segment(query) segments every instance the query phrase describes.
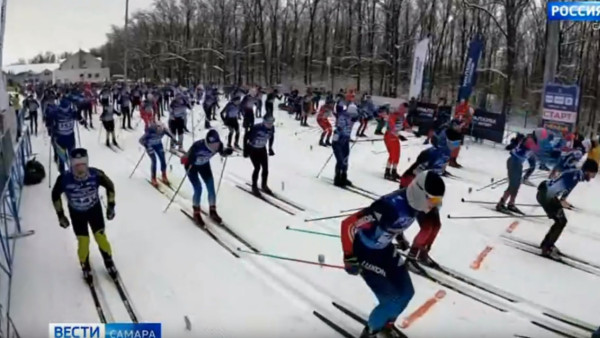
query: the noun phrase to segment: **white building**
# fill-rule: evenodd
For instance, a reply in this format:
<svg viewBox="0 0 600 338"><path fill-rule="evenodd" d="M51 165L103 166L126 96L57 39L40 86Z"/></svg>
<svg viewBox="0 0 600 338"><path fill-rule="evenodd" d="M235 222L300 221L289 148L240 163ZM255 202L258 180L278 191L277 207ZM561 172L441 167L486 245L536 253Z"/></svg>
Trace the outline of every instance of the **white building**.
<svg viewBox="0 0 600 338"><path fill-rule="evenodd" d="M9 65L2 68L6 74L7 80L23 85L27 83L50 82L54 82L54 72L59 68L60 64L56 63L44 63L40 64Z"/></svg>
<svg viewBox="0 0 600 338"><path fill-rule="evenodd" d="M110 80L110 72L109 68L102 67L102 60L85 51L79 50L78 52L70 56L60 63L60 65L58 69L54 71L54 78L56 82L68 83L85 82L102 82Z"/></svg>

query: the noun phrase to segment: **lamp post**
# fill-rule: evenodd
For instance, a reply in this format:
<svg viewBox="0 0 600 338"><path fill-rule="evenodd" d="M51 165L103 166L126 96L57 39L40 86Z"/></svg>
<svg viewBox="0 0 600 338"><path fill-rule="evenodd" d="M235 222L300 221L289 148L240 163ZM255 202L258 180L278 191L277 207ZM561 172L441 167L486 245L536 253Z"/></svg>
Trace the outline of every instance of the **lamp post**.
<svg viewBox="0 0 600 338"><path fill-rule="evenodd" d="M124 70L124 80L127 81L128 75L128 70L127 72L128 64L128 47L129 49L128 42L128 20L129 4L129 0L124 0L126 1L125 8L125 18L124 33L125 37L124 42L125 43L124 50L124 60L123 64Z"/></svg>

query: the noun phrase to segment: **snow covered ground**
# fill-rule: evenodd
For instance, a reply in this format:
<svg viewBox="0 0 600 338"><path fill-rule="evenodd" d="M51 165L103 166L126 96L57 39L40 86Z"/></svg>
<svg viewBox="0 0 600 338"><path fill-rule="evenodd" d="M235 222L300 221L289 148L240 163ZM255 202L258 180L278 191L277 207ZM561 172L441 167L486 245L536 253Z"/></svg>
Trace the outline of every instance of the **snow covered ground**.
<svg viewBox="0 0 600 338"><path fill-rule="evenodd" d="M137 141L142 132L141 123L135 131L119 131L118 139L124 151L114 152L103 145L98 131L80 128L82 145L89 150L91 164L104 170L116 184L116 219L107 223L107 233L113 247L115 260L139 316L143 322L162 322L164 337L283 337L339 337L337 333L312 314L316 310L358 336L362 326L333 307L332 302L344 304L366 317L377 301L361 278L348 275L342 270L237 252L241 258L235 257L193 224L179 209L191 207L192 187L187 181L167 212L163 212L172 194L166 187L163 195L148 184L149 162L146 156L132 177L128 177L143 152ZM462 292L413 274L416 295L396 323L410 337L559 337L552 329L578 338L591 335L578 326L591 327L598 323L600 277L506 246L500 237L512 223L512 236L539 243L552 222L545 218L449 219L445 216L495 215L488 205L461 203L461 198L496 202L503 189L476 189L505 176L506 151L498 147L471 144L467 141L459 159L465 168L450 171L460 178L447 179L447 194L441 211L443 226L431 254L442 265L506 297L502 298L437 272L438 279ZM286 112L276 112L275 156L271 157L269 183L274 192L296 203L300 209L277 202L290 212L284 212L236 187L250 181L251 161L238 156L223 162L217 155L211 162L216 182L227 162L218 197L218 209L226 224L241 237L263 253L317 262L317 255L324 254L327 264L342 265L341 245L338 238L298 232L287 227L338 235L340 218L307 223L305 219L339 214L343 210L368 205L372 200L329 184L335 161L330 161L319 179L315 177L332 151L317 145L319 133L314 119L309 119L310 128L301 127ZM82 281L76 256L76 241L71 229L60 228L51 204L49 184L47 179L42 184L25 189L22 207L23 228L36 230L35 235L18 240L11 310L14 322L22 337L44 337L51 322L98 322L98 316L86 285ZM558 244L563 252L600 265L599 229L600 213L595 197L599 181L579 185L569 200L583 211L567 212L569 223ZM349 177L355 185L381 195L398 187L382 178L387 155L382 141L356 143L351 152ZM92 242L92 260L111 321L128 321L129 317L105 272L98 251ZM404 171L424 147L420 139L403 142L400 173ZM39 160L48 166L48 138L40 135L32 141ZM208 226L230 249L249 248L220 228ZM186 173L175 156L169 162L170 179L175 186ZM535 203L535 188L523 186L518 203ZM486 247L491 247L477 270L470 267ZM203 126L201 108L194 109L194 125ZM540 207L522 207L526 213L542 214ZM419 231L416 223L407 233L409 240ZM215 123L223 139L227 130ZM199 138L206 132L196 129L194 137ZM425 312L424 303L436 303ZM185 143L188 147L192 141L190 133ZM52 180L57 176L53 165Z"/></svg>

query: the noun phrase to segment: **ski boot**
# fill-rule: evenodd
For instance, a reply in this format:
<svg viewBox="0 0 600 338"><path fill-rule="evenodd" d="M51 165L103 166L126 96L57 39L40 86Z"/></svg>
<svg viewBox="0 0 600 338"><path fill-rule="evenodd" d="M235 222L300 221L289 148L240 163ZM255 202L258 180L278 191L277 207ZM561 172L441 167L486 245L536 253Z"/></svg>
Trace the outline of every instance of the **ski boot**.
<svg viewBox="0 0 600 338"><path fill-rule="evenodd" d="M105 144L106 144L107 147L110 147L110 143L108 139L107 139Z"/></svg>
<svg viewBox="0 0 600 338"><path fill-rule="evenodd" d="M222 223L222 219L217 212L216 207L215 205L211 205L209 211L209 216L215 223L220 224Z"/></svg>
<svg viewBox="0 0 600 338"><path fill-rule="evenodd" d="M263 182L262 187L261 186L263 192L269 195L273 195L273 194L272 190L268 187L266 183L264 183Z"/></svg>
<svg viewBox="0 0 600 338"><path fill-rule="evenodd" d="M261 197L262 197L261 193L256 184L257 183L253 183L252 186L252 193L256 196L260 198Z"/></svg>
<svg viewBox="0 0 600 338"><path fill-rule="evenodd" d="M522 180L522 184L527 185L533 187L535 187L535 184L528 179L530 178L523 178Z"/></svg>
<svg viewBox="0 0 600 338"><path fill-rule="evenodd" d="M351 181L347 179L347 172L343 171L341 174L341 180L342 186L353 186Z"/></svg>
<svg viewBox="0 0 600 338"><path fill-rule="evenodd" d="M333 182L334 185L339 187L343 187L343 184L341 176L341 172L340 172L336 170L336 171Z"/></svg>
<svg viewBox="0 0 600 338"><path fill-rule="evenodd" d="M548 258L559 261L561 260L561 254L559 250L554 246L550 247L542 247L541 250L541 255Z"/></svg>
<svg viewBox="0 0 600 338"><path fill-rule="evenodd" d="M234 144L234 148L237 150L242 150L242 149L237 142Z"/></svg>
<svg viewBox="0 0 600 338"><path fill-rule="evenodd" d="M161 181L166 185L170 186L170 181L168 179L166 172L163 172L162 174Z"/></svg>
<svg viewBox="0 0 600 338"><path fill-rule="evenodd" d="M113 280L116 280L118 277L118 272L114 264L114 260L113 262L112 258L105 258L104 261L105 266L108 273Z"/></svg>
<svg viewBox="0 0 600 338"><path fill-rule="evenodd" d="M329 146L328 147L332 146L332 144L330 140L331 136L330 134L329 137L328 135L325 142L325 146Z"/></svg>
<svg viewBox="0 0 600 338"><path fill-rule="evenodd" d="M503 213L507 213L508 211L508 210L503 201L500 201L496 204L495 209L497 211Z"/></svg>
<svg viewBox="0 0 600 338"><path fill-rule="evenodd" d="M454 168L462 168L462 164L461 166L457 161L456 158L451 158L448 164L450 166Z"/></svg>
<svg viewBox="0 0 600 338"><path fill-rule="evenodd" d="M326 145L324 141L324 135L321 135L319 142L319 145L325 147Z"/></svg>
<svg viewBox="0 0 600 338"><path fill-rule="evenodd" d="M82 264L81 265L84 281L85 279L86 283L91 284L93 283L93 278L89 261L88 261L80 263Z"/></svg>
<svg viewBox="0 0 600 338"><path fill-rule="evenodd" d="M417 258L418 262L424 265L432 268L437 269L440 267L438 263L433 260L430 256L427 250L420 250L418 255Z"/></svg>
<svg viewBox="0 0 600 338"><path fill-rule="evenodd" d="M113 137L112 143L114 146L119 147L119 145Z"/></svg>
<svg viewBox="0 0 600 338"><path fill-rule="evenodd" d="M151 185L155 187L156 188L158 188L159 185L157 180L156 177L152 177L151 180Z"/></svg>
<svg viewBox="0 0 600 338"><path fill-rule="evenodd" d="M177 149L178 151L183 153L184 151L183 145L179 145Z"/></svg>
<svg viewBox="0 0 600 338"><path fill-rule="evenodd" d="M394 181L399 182L401 178L399 174L398 173L395 168L393 169L391 169L391 174L393 182Z"/></svg>
<svg viewBox="0 0 600 338"><path fill-rule="evenodd" d="M391 175L391 170L390 168L386 168L385 171L384 175L384 179L389 180L393 180L392 173Z"/></svg>
<svg viewBox="0 0 600 338"><path fill-rule="evenodd" d="M511 204L509 203L506 208L508 211L522 215L525 215L525 213L524 213L513 204Z"/></svg>
<svg viewBox="0 0 600 338"><path fill-rule="evenodd" d="M199 206L193 206L193 217L194 221L197 225L201 227L205 227L205 223L202 218L200 208Z"/></svg>

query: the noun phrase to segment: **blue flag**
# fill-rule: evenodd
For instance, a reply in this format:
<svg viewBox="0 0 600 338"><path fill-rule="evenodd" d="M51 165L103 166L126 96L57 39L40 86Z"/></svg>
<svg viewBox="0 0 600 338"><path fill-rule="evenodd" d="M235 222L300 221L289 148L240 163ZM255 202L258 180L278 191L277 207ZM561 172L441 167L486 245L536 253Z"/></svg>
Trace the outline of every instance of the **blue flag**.
<svg viewBox="0 0 600 338"><path fill-rule="evenodd" d="M461 102L461 99L468 100L471 94L473 86L475 85L477 72L477 67L478 63L483 47L483 39L478 35L471 41L464 70L460 80L457 102Z"/></svg>

